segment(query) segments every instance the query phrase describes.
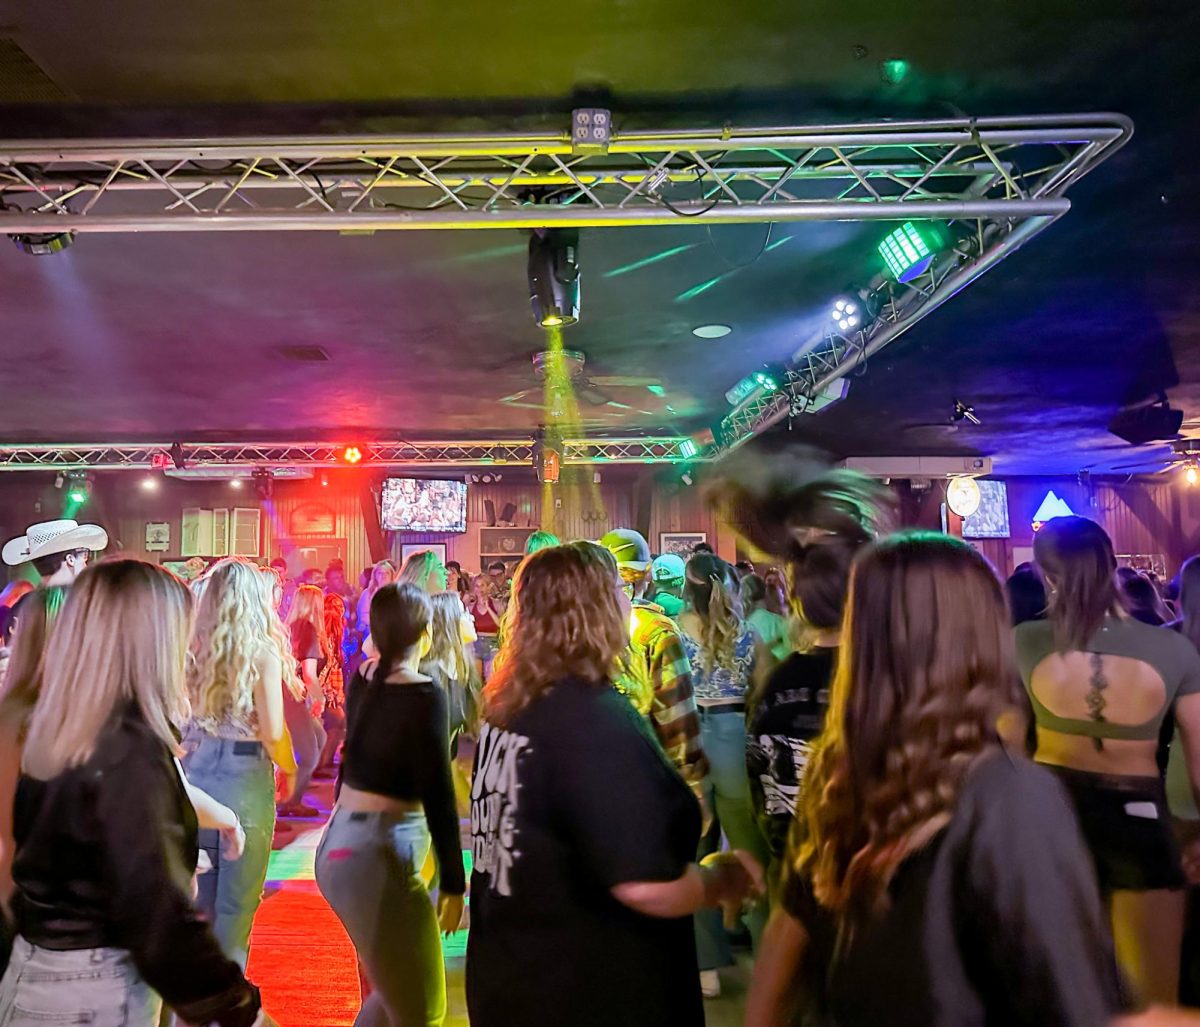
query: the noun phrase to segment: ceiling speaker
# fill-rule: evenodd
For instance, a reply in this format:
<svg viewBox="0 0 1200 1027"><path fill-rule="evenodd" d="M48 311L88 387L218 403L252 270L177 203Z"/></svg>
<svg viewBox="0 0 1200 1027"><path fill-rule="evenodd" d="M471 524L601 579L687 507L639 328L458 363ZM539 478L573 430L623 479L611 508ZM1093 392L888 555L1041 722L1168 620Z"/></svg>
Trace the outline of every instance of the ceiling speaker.
<svg viewBox="0 0 1200 1027"><path fill-rule="evenodd" d="M1119 411L1109 423L1107 431L1134 445L1142 445L1157 441L1170 441L1176 437L1183 422L1183 412L1170 407L1165 403Z"/></svg>

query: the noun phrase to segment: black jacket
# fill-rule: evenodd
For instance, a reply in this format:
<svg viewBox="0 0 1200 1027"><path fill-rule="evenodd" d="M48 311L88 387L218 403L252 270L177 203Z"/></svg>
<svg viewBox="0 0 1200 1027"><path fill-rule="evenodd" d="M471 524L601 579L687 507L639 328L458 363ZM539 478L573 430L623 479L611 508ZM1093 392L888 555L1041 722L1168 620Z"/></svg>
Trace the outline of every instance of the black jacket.
<svg viewBox="0 0 1200 1027"><path fill-rule="evenodd" d="M253 1023L260 1007L257 992L245 979L238 965L224 956L210 930L191 904L192 882L197 860L197 821L170 750L152 733L132 703L113 719L87 762L46 782L22 776L18 784L14 812L16 852L12 874L17 888L13 904L16 932L37 947L63 951L105 947L128 950L144 980L188 1023L241 1027Z"/></svg>

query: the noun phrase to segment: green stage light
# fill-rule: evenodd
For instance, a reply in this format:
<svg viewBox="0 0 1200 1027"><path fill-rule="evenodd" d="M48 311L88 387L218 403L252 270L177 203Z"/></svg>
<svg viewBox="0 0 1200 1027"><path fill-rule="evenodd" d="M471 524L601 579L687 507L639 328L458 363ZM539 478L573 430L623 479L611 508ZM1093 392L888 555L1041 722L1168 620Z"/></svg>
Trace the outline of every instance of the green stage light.
<svg viewBox="0 0 1200 1027"><path fill-rule="evenodd" d="M683 440L679 446L679 452L681 457L685 459L691 459L695 457L699 454L699 447L694 440L689 438Z"/></svg>
<svg viewBox="0 0 1200 1027"><path fill-rule="evenodd" d="M904 283L913 280L928 269L943 244L940 233L936 226L928 223L906 222L884 238L877 248L888 270L897 281Z"/></svg>
<svg viewBox="0 0 1200 1027"><path fill-rule="evenodd" d="M760 389L773 393L779 386L777 378L769 372L759 370L742 379L726 392L725 397L730 406L737 406Z"/></svg>

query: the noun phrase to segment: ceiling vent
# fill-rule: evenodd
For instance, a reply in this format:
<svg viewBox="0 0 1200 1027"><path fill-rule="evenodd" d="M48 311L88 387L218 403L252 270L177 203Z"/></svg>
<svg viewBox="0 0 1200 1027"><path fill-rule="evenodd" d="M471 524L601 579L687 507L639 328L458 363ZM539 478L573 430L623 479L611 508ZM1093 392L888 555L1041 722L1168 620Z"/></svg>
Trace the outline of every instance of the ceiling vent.
<svg viewBox="0 0 1200 1027"><path fill-rule="evenodd" d="M0 103L30 103L63 101L70 97L42 70L14 39L0 36Z"/></svg>
<svg viewBox="0 0 1200 1027"><path fill-rule="evenodd" d="M279 347L278 352L286 361L300 363L322 363L330 361L330 356L322 347L311 345L290 345Z"/></svg>

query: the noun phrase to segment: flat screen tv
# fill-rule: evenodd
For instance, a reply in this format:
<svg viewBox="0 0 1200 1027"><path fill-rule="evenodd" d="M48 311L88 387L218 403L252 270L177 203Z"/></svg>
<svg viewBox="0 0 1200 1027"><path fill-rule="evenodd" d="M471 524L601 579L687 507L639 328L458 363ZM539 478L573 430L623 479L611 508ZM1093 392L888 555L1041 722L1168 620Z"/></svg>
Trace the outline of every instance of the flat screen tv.
<svg viewBox="0 0 1200 1027"><path fill-rule="evenodd" d="M1006 483L1001 481L977 480L981 496L980 505L977 511L963 520L963 537L972 539L995 538L1009 538L1011 534Z"/></svg>
<svg viewBox="0 0 1200 1027"><path fill-rule="evenodd" d="M462 481L418 479L391 477L383 482L381 520L383 530L398 531L464 533L467 527L466 483Z"/></svg>

